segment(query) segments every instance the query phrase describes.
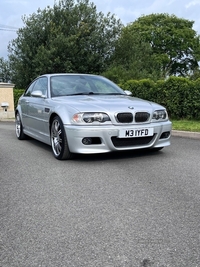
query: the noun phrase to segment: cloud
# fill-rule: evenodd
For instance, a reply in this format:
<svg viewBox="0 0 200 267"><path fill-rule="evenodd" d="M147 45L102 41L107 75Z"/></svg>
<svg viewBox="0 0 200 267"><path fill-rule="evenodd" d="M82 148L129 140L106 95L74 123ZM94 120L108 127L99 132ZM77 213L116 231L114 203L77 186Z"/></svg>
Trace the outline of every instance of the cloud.
<svg viewBox="0 0 200 267"><path fill-rule="evenodd" d="M178 17L190 20L195 21L194 26L195 30L200 33L200 21L199 10L200 0L138 0L88 0L94 3L97 7L97 12L102 11L105 16L109 12L116 15L116 17L121 19L122 23L125 25L133 22L141 16L146 15L158 13L164 13L173 14ZM22 16L32 14L38 10L38 7L42 9L48 6L52 6L60 0L4 0L0 0L0 24L5 25L16 27L23 27ZM0 31L1 37L0 53L0 57L1 57L7 54L7 46L9 42L16 37L16 33L7 31Z"/></svg>
<svg viewBox="0 0 200 267"><path fill-rule="evenodd" d="M195 0L193 1L192 1L184 6L187 8L189 8L196 5L200 5L200 0Z"/></svg>

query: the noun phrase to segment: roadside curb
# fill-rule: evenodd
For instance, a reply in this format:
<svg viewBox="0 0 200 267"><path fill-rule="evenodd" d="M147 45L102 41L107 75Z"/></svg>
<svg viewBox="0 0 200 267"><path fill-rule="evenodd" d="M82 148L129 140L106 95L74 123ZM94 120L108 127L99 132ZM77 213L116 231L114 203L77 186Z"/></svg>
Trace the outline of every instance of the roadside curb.
<svg viewBox="0 0 200 267"><path fill-rule="evenodd" d="M172 130L172 136L183 137L185 137L195 139L200 139L200 132L194 132L184 131Z"/></svg>
<svg viewBox="0 0 200 267"><path fill-rule="evenodd" d="M200 132L194 132L184 131L172 130L172 136L181 137L196 139L199 139L200 141ZM15 119L0 119L0 122L15 122Z"/></svg>

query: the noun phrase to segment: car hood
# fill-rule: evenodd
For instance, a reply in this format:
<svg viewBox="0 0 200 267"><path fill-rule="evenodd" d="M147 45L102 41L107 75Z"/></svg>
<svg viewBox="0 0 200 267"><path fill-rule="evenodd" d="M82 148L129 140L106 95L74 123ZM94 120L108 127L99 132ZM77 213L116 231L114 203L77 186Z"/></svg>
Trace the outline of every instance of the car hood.
<svg viewBox="0 0 200 267"><path fill-rule="evenodd" d="M143 100L138 98L132 97L125 95L80 95L76 96L67 96L54 98L52 99L53 101L58 103L58 105L62 105L63 107L63 104L74 109L75 109L80 112L97 112L95 111L102 112L117 112L124 111L122 112L130 111L132 108L134 111L139 110L145 111L152 112L152 110L159 109L163 108L163 107L155 103Z"/></svg>

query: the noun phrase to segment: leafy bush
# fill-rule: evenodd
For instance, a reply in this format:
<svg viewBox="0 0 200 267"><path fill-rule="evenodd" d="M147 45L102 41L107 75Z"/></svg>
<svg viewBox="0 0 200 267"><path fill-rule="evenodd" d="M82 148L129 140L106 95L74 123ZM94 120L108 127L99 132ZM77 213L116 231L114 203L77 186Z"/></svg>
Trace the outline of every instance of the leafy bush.
<svg viewBox="0 0 200 267"><path fill-rule="evenodd" d="M191 119L200 119L200 79L195 80L197 81L192 81L186 78L182 78L172 76L166 80L159 80L156 82L152 82L154 81L148 79L146 80L130 80L120 85L124 90L128 90L132 92L133 96L141 98L158 103L166 107L170 116L173 118L182 119L182 118Z"/></svg>
<svg viewBox="0 0 200 267"><path fill-rule="evenodd" d="M139 81L137 80L130 80L122 84L118 85L125 90L128 90L132 92L133 96L144 99L148 100L153 101L153 95L155 91L154 89L155 85L155 84L152 80L148 79L144 79Z"/></svg>
<svg viewBox="0 0 200 267"><path fill-rule="evenodd" d="M18 100L20 96L24 93L24 90L22 89L14 89L13 94L14 92L14 108L18 107L17 106Z"/></svg>

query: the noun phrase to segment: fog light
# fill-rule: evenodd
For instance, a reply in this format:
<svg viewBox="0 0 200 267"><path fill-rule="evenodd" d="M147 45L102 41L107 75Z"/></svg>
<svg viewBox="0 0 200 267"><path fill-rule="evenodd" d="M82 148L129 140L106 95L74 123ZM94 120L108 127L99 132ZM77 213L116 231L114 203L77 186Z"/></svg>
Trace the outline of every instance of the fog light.
<svg viewBox="0 0 200 267"><path fill-rule="evenodd" d="M88 145L92 144L92 138L88 137L86 137L82 139L82 142L84 145Z"/></svg>
<svg viewBox="0 0 200 267"><path fill-rule="evenodd" d="M169 131L167 132L163 132L160 138L161 139L165 139L169 137L170 136L170 132Z"/></svg>

